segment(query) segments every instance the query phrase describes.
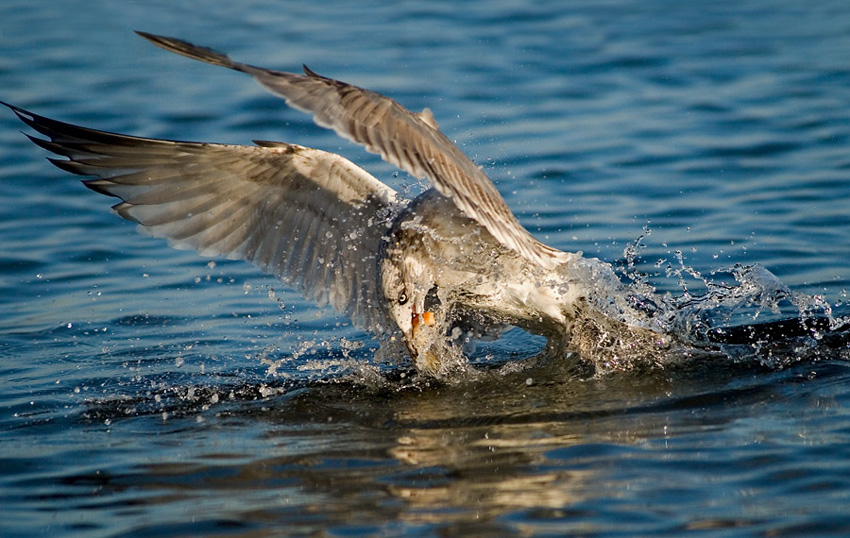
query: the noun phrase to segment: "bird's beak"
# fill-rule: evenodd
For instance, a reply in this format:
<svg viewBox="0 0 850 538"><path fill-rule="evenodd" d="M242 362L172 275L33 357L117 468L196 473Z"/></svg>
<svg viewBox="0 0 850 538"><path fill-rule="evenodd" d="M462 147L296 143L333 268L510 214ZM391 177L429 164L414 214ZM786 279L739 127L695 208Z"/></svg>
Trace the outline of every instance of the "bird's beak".
<svg viewBox="0 0 850 538"><path fill-rule="evenodd" d="M411 332L407 339L408 349L418 371L437 377L439 372L442 361L436 352L437 346L437 338L441 335L437 334L439 328L433 312L427 311L420 314L416 313L412 314Z"/></svg>
<svg viewBox="0 0 850 538"><path fill-rule="evenodd" d="M414 334L419 328L424 326L429 327L434 326L436 323L435 317L433 312L427 311L420 314L412 314L412 327Z"/></svg>

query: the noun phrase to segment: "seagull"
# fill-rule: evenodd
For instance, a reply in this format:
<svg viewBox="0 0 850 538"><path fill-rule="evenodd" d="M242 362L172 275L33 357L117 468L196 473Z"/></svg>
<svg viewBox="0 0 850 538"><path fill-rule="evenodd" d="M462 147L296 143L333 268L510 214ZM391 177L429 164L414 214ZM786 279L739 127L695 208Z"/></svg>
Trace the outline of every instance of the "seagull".
<svg viewBox="0 0 850 538"><path fill-rule="evenodd" d="M48 160L69 173L93 177L82 182L93 191L121 199L112 209L151 236L167 239L173 248L197 250L201 255L245 260L274 275L321 305L329 305L384 342L403 342L416 370L426 378L445 378L468 367L465 344L474 339L499 336L510 325L547 338L541 357L573 357L610 366L634 357L655 360L676 345L651 297L634 293L618 278L609 263L553 248L538 241L520 224L491 180L442 132L429 108L415 114L387 96L320 75L303 65L303 75L236 62L225 54L178 39L136 32L159 47L193 59L245 73L295 108L313 115L315 122L358 144L416 178L426 178L432 186L411 201L340 155L294 144L258 140L251 146L150 139L95 130L53 120L5 103L26 125L47 138L27 135L36 145L64 158Z"/></svg>

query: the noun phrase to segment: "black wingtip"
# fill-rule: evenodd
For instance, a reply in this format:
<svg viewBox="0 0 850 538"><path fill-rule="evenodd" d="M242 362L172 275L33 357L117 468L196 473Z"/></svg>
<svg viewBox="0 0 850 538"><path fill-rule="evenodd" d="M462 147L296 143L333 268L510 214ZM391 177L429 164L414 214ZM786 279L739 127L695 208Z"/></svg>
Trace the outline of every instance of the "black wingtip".
<svg viewBox="0 0 850 538"><path fill-rule="evenodd" d="M1 104L11 109L23 123L39 133L54 139L58 131L82 130L82 128L45 117L16 106L0 101ZM44 146L49 142L24 133L31 140L38 145L55 152L55 150Z"/></svg>
<svg viewBox="0 0 850 538"><path fill-rule="evenodd" d="M7 106L5 107L9 108L14 111L19 110L21 110L19 108L4 101L0 100L0 105Z"/></svg>
<svg viewBox="0 0 850 538"><path fill-rule="evenodd" d="M48 157L47 160L52 164L58 168L64 171L72 174L85 176L90 175L80 169L78 163L71 160L63 159L59 159Z"/></svg>
<svg viewBox="0 0 850 538"><path fill-rule="evenodd" d="M203 62L238 70L244 67L243 65L233 61L225 54L217 51L211 48L195 45L187 41L181 39L159 35L147 32L136 30L135 33L157 46L165 50Z"/></svg>
<svg viewBox="0 0 850 538"><path fill-rule="evenodd" d="M30 141L36 145L54 153L56 152L51 141L40 138L27 133L23 133Z"/></svg>
<svg viewBox="0 0 850 538"><path fill-rule="evenodd" d="M31 122L37 119L38 116L26 110L3 101L0 101L0 105L6 106L8 108L13 111L20 120L29 125L31 125Z"/></svg>
<svg viewBox="0 0 850 538"><path fill-rule="evenodd" d="M115 193L111 191L111 187L114 187L115 183L107 180L99 179L91 179L87 180L82 180L81 183L89 189L100 194L109 196L119 198Z"/></svg>
<svg viewBox="0 0 850 538"><path fill-rule="evenodd" d="M19 107L0 101L1 104L13 111L20 121L36 131L47 136L51 136L50 131L51 126L59 125L62 123L39 115ZM45 141L33 137L26 133L24 133L30 140L39 145Z"/></svg>

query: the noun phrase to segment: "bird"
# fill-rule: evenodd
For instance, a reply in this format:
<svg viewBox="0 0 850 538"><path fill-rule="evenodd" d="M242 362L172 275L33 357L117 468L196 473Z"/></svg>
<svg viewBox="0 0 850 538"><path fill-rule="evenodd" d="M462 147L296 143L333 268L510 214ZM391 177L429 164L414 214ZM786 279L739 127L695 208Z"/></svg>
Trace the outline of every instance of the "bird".
<svg viewBox="0 0 850 538"><path fill-rule="evenodd" d="M466 344L480 338L497 337L511 325L546 338L545 348L533 358L566 358L606 367L658 359L680 343L664 326L663 311L651 295L636 292L621 281L609 263L544 245L521 225L489 177L443 133L429 108L413 113L388 96L320 75L303 65L303 73L277 71L235 61L225 54L175 38L137 31L140 36L167 51L246 74L294 108L312 114L315 122L358 144L416 178L426 178L432 186L410 201L343 156L291 143L255 140L253 146L152 139L106 132L57 121L4 102L25 124L44 137L26 135L37 145L60 157L48 159L63 171L90 177L82 182L92 190L121 200L112 209L151 236L167 239L172 248L197 250L201 255L245 260L280 279L320 305L329 305L382 342L401 342L417 372L427 379L442 379L469 368Z"/></svg>

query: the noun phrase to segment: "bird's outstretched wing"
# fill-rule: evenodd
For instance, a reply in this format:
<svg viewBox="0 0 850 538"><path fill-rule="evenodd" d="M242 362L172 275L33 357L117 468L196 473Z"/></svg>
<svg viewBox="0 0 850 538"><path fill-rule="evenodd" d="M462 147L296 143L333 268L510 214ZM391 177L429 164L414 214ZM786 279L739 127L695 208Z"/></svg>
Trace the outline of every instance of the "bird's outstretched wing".
<svg viewBox="0 0 850 538"><path fill-rule="evenodd" d="M452 142L441 132L428 109L415 115L393 100L383 95L319 75L304 66L304 75L265 69L233 61L224 54L177 39L138 32L142 36L164 49L201 61L247 73L272 92L284 97L289 105L313 114L316 123L362 145L367 149L418 178L427 177L438 191L453 200L459 209L485 227L500 243L533 262L549 268L564 262L564 253L540 243L519 223L490 179Z"/></svg>
<svg viewBox="0 0 850 538"><path fill-rule="evenodd" d="M322 304L330 304L359 326L378 334L391 328L378 278L377 256L398 205L396 192L340 155L289 144L257 141L258 147L171 141L133 137L88 129L52 120L7 104L22 121L49 139L30 137L36 144L67 159L50 159L56 166L71 173L98 178L84 181L88 188L123 200L113 208L121 217L136 222L151 235L168 239L172 246L250 262L301 289L305 296Z"/></svg>

